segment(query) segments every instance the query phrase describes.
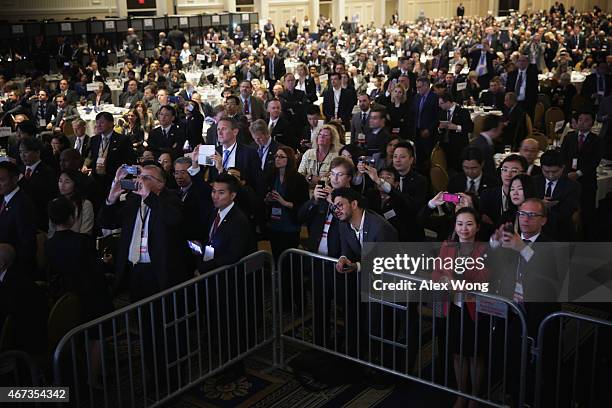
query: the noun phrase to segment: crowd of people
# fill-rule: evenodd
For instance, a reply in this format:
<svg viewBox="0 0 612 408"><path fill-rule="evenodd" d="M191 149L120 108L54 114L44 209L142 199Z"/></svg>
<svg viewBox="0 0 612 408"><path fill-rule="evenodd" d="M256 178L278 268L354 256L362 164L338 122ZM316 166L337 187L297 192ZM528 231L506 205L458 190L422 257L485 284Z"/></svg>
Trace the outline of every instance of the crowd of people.
<svg viewBox="0 0 612 408"><path fill-rule="evenodd" d="M234 262L257 250L259 241L269 241L275 260L286 249L299 247L339 259L336 273L358 275L363 242L459 242L442 250L455 255L502 246L510 269L521 259L528 265L527 279L499 270L466 274L467 279L497 282L496 292L525 306L531 336L543 309L530 302L544 283L530 279L541 259L536 243L549 241L606 240L601 227L612 220L596 218L597 167L602 158L612 159L612 139L608 122L612 112L611 29L609 16L597 8L587 14L558 8L531 15L513 15L497 21L493 16L400 22L396 17L388 27L344 25L336 28L322 16L315 26L293 20L278 32L270 20L260 31L207 32L196 50L194 37L176 29L160 35L155 57L143 58L138 51L139 34L131 28L125 43L126 57L118 75L125 83L117 105L128 110L119 121L105 110L95 115L95 134L87 134L87 122L79 117L78 104L102 106L111 102L106 46L62 38L53 46L38 38L30 51L31 69L23 90L12 79L12 68L4 64L0 84L4 99L0 121L13 129L0 168L0 320L10 313L44 321L45 307L20 294L37 292L33 280L49 281L52 297L74 290L85 302L88 320L112 309L111 294L125 288L134 302L193 277ZM562 108L569 130L558 148L545 151L537 140L527 137L526 117L534 119L536 104L543 93L550 106ZM441 149L448 165L448 188L433 192L430 176L432 150ZM94 238L121 230L113 256L96 256ZM28 352L44 346L44 336L31 336L40 326L33 324L21 328L22 345ZM477 135L469 108L480 105L503 113L487 115ZM205 85L222 89L223 102L213 107L198 89ZM56 90L44 80L53 59L62 76ZM579 92L570 80L572 70L589 72ZM560 276L546 276L547 289L558 290ZM198 82L188 82L184 73L203 71ZM587 101L577 111L571 103L577 93ZM114 272L112 287L106 288L104 272ZM508 146L512 149L498 165L495 158ZM437 279L453 279L453 271L442 270ZM540 84L538 74L551 73L551 78ZM591 132L596 121L603 124L599 134ZM100 84L90 92L89 83Z"/></svg>

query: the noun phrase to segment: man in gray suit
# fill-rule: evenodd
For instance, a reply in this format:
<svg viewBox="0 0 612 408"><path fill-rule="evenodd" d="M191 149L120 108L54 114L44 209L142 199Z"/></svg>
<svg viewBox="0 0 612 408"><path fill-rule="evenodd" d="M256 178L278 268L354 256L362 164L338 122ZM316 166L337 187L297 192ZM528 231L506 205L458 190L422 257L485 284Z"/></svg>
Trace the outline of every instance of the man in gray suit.
<svg viewBox="0 0 612 408"><path fill-rule="evenodd" d="M259 119L265 119L266 113L263 102L252 94L253 88L250 80L243 80L240 85L240 111L246 116L249 123L251 123Z"/></svg>
<svg viewBox="0 0 612 408"><path fill-rule="evenodd" d="M80 117L77 110L74 106L68 104L66 97L64 95L58 94L55 98L56 111L54 116L50 122L46 125L45 130L40 135L43 141L45 141L55 132L64 132L64 126L67 121L71 121Z"/></svg>
<svg viewBox="0 0 612 408"><path fill-rule="evenodd" d="M358 96L358 104L360 111L353 114L351 121L351 142L356 142L359 134L364 134L364 135L370 131L369 122L371 100L368 94L363 93Z"/></svg>
<svg viewBox="0 0 612 408"><path fill-rule="evenodd" d="M361 251L365 242L397 242L399 239L397 230L386 220L375 212L364 208L364 198L352 188L342 188L332 191L332 200L335 207L335 214L340 221L339 229L340 233L341 255L336 265L338 292L341 299L346 292L347 298L339 301L341 305L344 301L344 309L347 315L345 319L345 337L348 343L347 351L349 355L358 357L362 350L368 350L370 335L381 336L381 332L384 337L388 339L393 335L389 331L392 327L389 317L393 318L393 313L387 307L381 315L380 305L376 303L371 303L369 309L366 303L361 302L360 295L363 290L370 294L371 288L361 287L362 273L370 274L367 270L362 271L360 261L365 254ZM385 356L393 352L386 346L384 352ZM380 350L380 345L372 344L372 350ZM368 327L367 320L371 323L372 334L368 332ZM380 316L385 322L381 326ZM387 362L392 360L385 358ZM346 284L346 288L341 287ZM373 356L374 358L383 356Z"/></svg>
<svg viewBox="0 0 612 408"><path fill-rule="evenodd" d="M138 83L134 78L128 82L128 86L127 91L120 94L119 99L119 106L132 109L134 107L135 103L139 101L143 98L143 94L138 90Z"/></svg>

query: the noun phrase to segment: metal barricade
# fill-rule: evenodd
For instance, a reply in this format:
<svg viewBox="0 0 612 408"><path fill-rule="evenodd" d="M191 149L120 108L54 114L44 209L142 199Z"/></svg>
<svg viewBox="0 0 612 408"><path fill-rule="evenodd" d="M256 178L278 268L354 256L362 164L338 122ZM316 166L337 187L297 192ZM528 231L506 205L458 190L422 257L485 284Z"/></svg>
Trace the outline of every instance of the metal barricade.
<svg viewBox="0 0 612 408"><path fill-rule="evenodd" d="M569 312L556 312L550 314L543 319L538 328L537 347L534 351L536 359L535 407L597 407L610 406L612 399L612 353L609 346L612 335L612 322L591 316ZM600 343L604 346L598 351Z"/></svg>
<svg viewBox="0 0 612 408"><path fill-rule="evenodd" d="M261 251L244 258L234 265L224 266L77 327L68 332L59 343L54 354L54 381L56 385L71 386L71 402L76 406L151 407L160 405L179 395L188 388L241 360L246 356L275 340L276 323L274 263L270 253Z"/></svg>
<svg viewBox="0 0 612 408"><path fill-rule="evenodd" d="M284 252L278 260L280 363L284 365L285 355L284 341L289 341L334 355L373 369L405 378L491 406L522 406L525 394L525 372L527 365L527 326L523 311L507 299L493 295L473 292L464 292L433 300L424 298L421 291L395 291L392 299L384 298L361 285L359 275L365 272L341 274L334 271L337 259L291 248ZM473 359L483 387L477 385L468 391L465 376L455 378L454 369L463 374L466 363L470 369ZM387 283L405 281L420 285L424 278L395 273L384 272L378 277ZM463 339L473 338L471 345ZM466 303L465 296L472 297ZM474 307L466 307L469 301ZM470 353L477 358L469 359Z"/></svg>

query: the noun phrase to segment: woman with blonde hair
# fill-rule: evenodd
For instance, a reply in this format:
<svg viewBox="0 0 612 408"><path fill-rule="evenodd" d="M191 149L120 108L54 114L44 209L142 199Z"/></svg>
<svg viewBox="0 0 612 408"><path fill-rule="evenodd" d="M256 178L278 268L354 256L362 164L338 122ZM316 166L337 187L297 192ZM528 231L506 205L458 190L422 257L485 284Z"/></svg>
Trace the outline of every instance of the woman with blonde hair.
<svg viewBox="0 0 612 408"><path fill-rule="evenodd" d="M407 92L402 84L397 84L391 93L390 102L387 107L390 119L390 125L392 134L398 135L401 139L407 139L410 127L411 113L409 103L407 100Z"/></svg>
<svg viewBox="0 0 612 408"><path fill-rule="evenodd" d="M338 152L341 147L339 136L336 128L327 124L320 128L312 148L307 150L302 157L298 171L300 173L306 177L311 189L317 184L319 180L327 178L330 170L330 165L333 159L338 156Z"/></svg>

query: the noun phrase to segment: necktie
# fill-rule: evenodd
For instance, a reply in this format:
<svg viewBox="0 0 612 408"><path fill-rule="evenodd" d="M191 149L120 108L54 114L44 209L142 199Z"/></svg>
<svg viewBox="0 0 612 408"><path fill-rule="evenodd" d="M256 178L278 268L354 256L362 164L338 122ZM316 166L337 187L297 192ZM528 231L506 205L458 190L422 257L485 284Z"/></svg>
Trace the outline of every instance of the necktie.
<svg viewBox="0 0 612 408"><path fill-rule="evenodd" d="M0 206L0 214L2 214L2 213L6 207L6 203L7 204L5 200L4 201L4 197L2 200L2 204Z"/></svg>
<svg viewBox="0 0 612 408"><path fill-rule="evenodd" d="M581 133L578 137L578 150L580 151L582 149L586 136L586 135Z"/></svg>
<svg viewBox="0 0 612 408"><path fill-rule="evenodd" d="M366 127L367 121L367 115L364 111L364 113L362 113L361 123L362 129Z"/></svg>
<svg viewBox="0 0 612 408"><path fill-rule="evenodd" d="M520 92L522 85L523 78L523 74L520 70L519 72L518 79L517 79L515 87L515 91L517 95L521 93Z"/></svg>
<svg viewBox="0 0 612 408"><path fill-rule="evenodd" d="M452 119L452 111L449 109L447 112L447 121L449 121L449 123Z"/></svg>
<svg viewBox="0 0 612 408"><path fill-rule="evenodd" d="M227 149L223 151L223 166L225 170L226 168L230 153L230 150L227 150Z"/></svg>
<svg viewBox="0 0 612 408"><path fill-rule="evenodd" d="M263 160L264 150L264 146L259 146L258 151L259 156L260 160Z"/></svg>
<svg viewBox="0 0 612 408"><path fill-rule="evenodd" d="M212 229L211 230L210 236L209 238L211 242L217 230L221 220L220 213L219 211L218 211L215 218Z"/></svg>
<svg viewBox="0 0 612 408"><path fill-rule="evenodd" d="M76 139L75 145L75 149L80 153L81 153L81 140L78 136Z"/></svg>
<svg viewBox="0 0 612 408"><path fill-rule="evenodd" d="M553 183L554 182L550 181L547 183L547 187L545 193L545 197L552 197L552 185Z"/></svg>
<svg viewBox="0 0 612 408"><path fill-rule="evenodd" d="M162 132L164 137L164 140L167 140L168 138L168 134L166 130L162 128Z"/></svg>
<svg viewBox="0 0 612 408"><path fill-rule="evenodd" d="M31 177L32 173L32 170L29 166L26 170L25 175L26 180L29 180Z"/></svg>
<svg viewBox="0 0 612 408"><path fill-rule="evenodd" d="M605 87L603 74L598 77L598 92L604 93L605 95Z"/></svg>
<svg viewBox="0 0 612 408"><path fill-rule="evenodd" d="M44 119L45 117L46 106L44 104L40 104L39 107L39 119Z"/></svg>
<svg viewBox="0 0 612 408"><path fill-rule="evenodd" d="M469 187L468 192L472 193L476 193L475 182L473 179L470 179L469 183Z"/></svg>
<svg viewBox="0 0 612 408"><path fill-rule="evenodd" d="M147 207L142 201L136 216L132 238L129 249L128 260L133 264L137 264L140 259L140 253L142 241L143 229L143 225L146 218L147 213L145 212L145 216L143 218L143 207L146 212Z"/></svg>
<svg viewBox="0 0 612 408"><path fill-rule="evenodd" d="M425 100L426 97L422 95L419 103L419 107L417 121L417 128L420 128L421 113Z"/></svg>
<svg viewBox="0 0 612 408"><path fill-rule="evenodd" d="M400 192L403 192L404 180L405 177L404 176L400 176L400 181L399 186Z"/></svg>
<svg viewBox="0 0 612 408"><path fill-rule="evenodd" d="M181 187L179 194L182 202L185 198L187 194L187 190L182 188Z"/></svg>
<svg viewBox="0 0 612 408"><path fill-rule="evenodd" d="M274 129L275 125L275 122L271 121L269 125L269 132L272 133Z"/></svg>
<svg viewBox="0 0 612 408"><path fill-rule="evenodd" d="M244 99L244 114L247 115L248 115L250 111L249 106L249 100L248 97L245 101Z"/></svg>
<svg viewBox="0 0 612 408"><path fill-rule="evenodd" d="M275 79L274 72L274 58L271 58L270 61L270 77L271 79Z"/></svg>

